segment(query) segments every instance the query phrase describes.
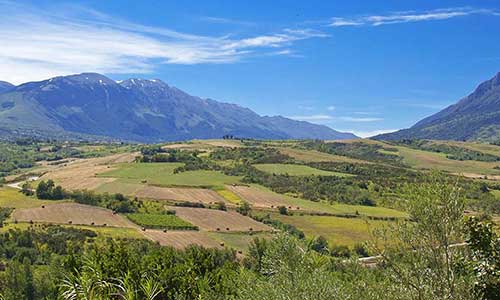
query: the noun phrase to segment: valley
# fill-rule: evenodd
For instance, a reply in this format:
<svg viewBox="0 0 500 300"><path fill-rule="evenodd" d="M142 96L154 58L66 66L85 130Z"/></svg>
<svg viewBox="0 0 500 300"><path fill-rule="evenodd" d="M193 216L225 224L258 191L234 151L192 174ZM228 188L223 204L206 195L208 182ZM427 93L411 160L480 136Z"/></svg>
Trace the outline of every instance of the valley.
<svg viewBox="0 0 500 300"><path fill-rule="evenodd" d="M196 140L187 142L152 145L126 145L118 147L107 144L92 144L64 143L52 148L50 144L27 144L25 148L51 149L43 155L51 157L53 151L66 152L66 156L54 161L38 160L30 168L14 170L5 176L7 182L0 190L0 207L13 209L11 216L6 220L4 230L38 224L58 224L66 227L85 226L99 235L146 239L177 248L195 244L215 248L234 247L243 255L247 254L249 243L256 236L270 240L277 232L287 231L303 239L313 240L319 237L325 238L331 247L347 247L351 252L373 239L373 231L407 218L404 203L404 185L418 185L431 170L438 170L460 180L468 195L468 210L478 214L486 211L495 218L500 212L500 200L499 161L489 162L452 159L446 154L388 142L364 140L321 142L295 141ZM62 200L43 200L22 193L11 185L35 191L40 183L50 180L69 193L84 191L90 195L123 195L128 206L84 202L85 196L67 196ZM471 143L455 143L453 149L472 150L500 158L500 146ZM433 141L438 144L447 142Z"/></svg>

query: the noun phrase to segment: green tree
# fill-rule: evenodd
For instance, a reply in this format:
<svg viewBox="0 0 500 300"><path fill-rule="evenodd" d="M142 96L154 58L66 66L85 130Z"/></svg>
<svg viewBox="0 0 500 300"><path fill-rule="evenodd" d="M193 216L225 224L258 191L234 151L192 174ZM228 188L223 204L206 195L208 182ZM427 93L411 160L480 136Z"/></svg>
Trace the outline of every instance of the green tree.
<svg viewBox="0 0 500 300"><path fill-rule="evenodd" d="M408 299L477 299L473 287L473 280L469 273L465 272L458 267L460 263L466 256L464 244L464 219L463 215L465 199L456 179L452 179L435 172L428 176L427 180L417 187L410 187L406 188L407 209L411 220L402 221L376 234L381 239L377 241L385 247L374 247L375 252L381 256L381 264L385 266L385 275L391 280L393 289L404 291Z"/></svg>
<svg viewBox="0 0 500 300"><path fill-rule="evenodd" d="M476 289L484 299L491 300L500 299L500 238L494 230L494 225L489 221L480 222L476 217L471 217L467 222L467 242L471 252L471 260L467 262L472 269L476 277L475 285Z"/></svg>

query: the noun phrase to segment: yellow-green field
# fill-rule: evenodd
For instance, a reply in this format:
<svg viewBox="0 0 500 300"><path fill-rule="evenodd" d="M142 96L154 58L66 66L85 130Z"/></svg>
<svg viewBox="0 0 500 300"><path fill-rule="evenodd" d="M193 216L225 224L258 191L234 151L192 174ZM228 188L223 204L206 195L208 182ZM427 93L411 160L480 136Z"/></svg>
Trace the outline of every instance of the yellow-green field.
<svg viewBox="0 0 500 300"><path fill-rule="evenodd" d="M383 207L376 207L357 205L352 205L337 203L331 204L324 202L316 202L303 199L286 195L278 194L273 192L267 188L253 184L252 186L264 192L270 193L282 197L284 202L285 206L290 205L294 207L299 207L303 210L308 211L323 212L333 214L356 214L357 211L361 216L388 217L405 218L408 216L405 212Z"/></svg>
<svg viewBox="0 0 500 300"><path fill-rule="evenodd" d="M240 177L223 175L223 173L216 171L199 170L195 171L188 171L174 174L174 169L183 165L182 163L127 163L125 164L120 164L117 169L99 174L102 177L107 177L118 178L117 182L132 183L138 184L143 183L162 186L222 186L225 184L230 184L239 182Z"/></svg>
<svg viewBox="0 0 500 300"><path fill-rule="evenodd" d="M352 176L351 174L347 174L338 172L333 172L321 170L304 165L288 164L256 164L253 166L262 171L273 174L279 174L283 175L287 174L293 176L306 176L313 175L332 176L345 177Z"/></svg>
<svg viewBox="0 0 500 300"><path fill-rule="evenodd" d="M371 233L374 229L379 228L388 223L388 221L369 221L359 218L344 218L325 216L301 216L297 214L290 216L279 215L277 214L272 216L286 224L292 224L300 230L304 232L307 238L314 238L320 236L320 235L326 238L331 245L342 245L351 246L371 240L373 238Z"/></svg>
<svg viewBox="0 0 500 300"><path fill-rule="evenodd" d="M225 199L230 202L234 204L240 204L242 201L242 199L237 195L231 191L230 191L226 189L217 189L216 192Z"/></svg>
<svg viewBox="0 0 500 300"><path fill-rule="evenodd" d="M65 201L41 200L37 199L34 197L29 197L23 194L18 190L13 188L3 187L0 190L0 207L19 208L28 208L39 207L43 205L47 205L64 202Z"/></svg>

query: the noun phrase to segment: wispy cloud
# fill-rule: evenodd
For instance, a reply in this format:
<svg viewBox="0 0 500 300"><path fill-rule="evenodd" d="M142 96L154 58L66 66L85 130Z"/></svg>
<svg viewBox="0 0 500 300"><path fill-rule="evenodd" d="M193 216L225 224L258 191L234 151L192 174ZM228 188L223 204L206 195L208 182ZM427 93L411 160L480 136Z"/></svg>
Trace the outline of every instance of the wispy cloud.
<svg viewBox="0 0 500 300"><path fill-rule="evenodd" d="M277 55L289 55L288 49L296 42L307 39L325 37L323 33L309 29L294 30L286 29L276 33L271 33L239 38L228 36L213 37L180 32L162 27L147 26L126 21L80 6L68 6L60 7L56 10L42 10L35 7L8 1L0 0L0 39L3 43L0 47L0 78L14 83L44 79L52 76L91 71L106 73L146 73L154 71L156 64L172 64L233 63L249 57L261 56L270 53Z"/></svg>
<svg viewBox="0 0 500 300"><path fill-rule="evenodd" d="M328 105L327 110L332 111L333 111L337 108L336 107L332 105L333 106L329 106Z"/></svg>
<svg viewBox="0 0 500 300"><path fill-rule="evenodd" d="M391 24L429 21L438 20L442 20L465 16L476 14L494 15L496 16L500 15L498 11L487 9L475 9L467 7L461 7L457 8L450 8L425 11L415 11L397 12L381 15L368 15L353 17L333 17L328 25L332 27L351 26L361 26L365 25L370 26L377 26Z"/></svg>
<svg viewBox="0 0 500 300"><path fill-rule="evenodd" d="M295 120L304 121L314 122L323 121L329 121L334 119L335 118L329 115L317 114L319 115L313 115L295 116L291 116L287 117Z"/></svg>

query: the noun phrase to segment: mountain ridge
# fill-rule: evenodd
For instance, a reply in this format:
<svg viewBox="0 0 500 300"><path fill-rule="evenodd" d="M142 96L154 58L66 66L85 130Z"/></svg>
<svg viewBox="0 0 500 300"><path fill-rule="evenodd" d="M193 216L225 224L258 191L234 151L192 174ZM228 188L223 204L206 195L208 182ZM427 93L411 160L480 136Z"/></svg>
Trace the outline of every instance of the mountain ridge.
<svg viewBox="0 0 500 300"><path fill-rule="evenodd" d="M297 121L278 116L271 117L261 116L247 108L234 104L193 96L158 79L148 79L133 78L117 82L99 73L84 73L66 76L60 76L40 81L26 83L16 86L10 86L0 93L0 132L8 132L27 135L77 137L105 137L121 140L144 142L153 142L183 140L198 138L219 138L227 134L243 138L276 139L338 139L357 138L352 134L338 132L326 126Z"/></svg>
<svg viewBox="0 0 500 300"><path fill-rule="evenodd" d="M373 139L388 140L413 139L430 139L453 140L471 140L494 141L500 139L500 71L494 77L479 84L474 91L454 104L449 106L437 113L423 119L419 121L409 128L390 133L380 135L373 137Z"/></svg>

